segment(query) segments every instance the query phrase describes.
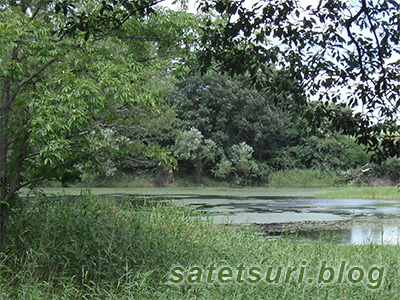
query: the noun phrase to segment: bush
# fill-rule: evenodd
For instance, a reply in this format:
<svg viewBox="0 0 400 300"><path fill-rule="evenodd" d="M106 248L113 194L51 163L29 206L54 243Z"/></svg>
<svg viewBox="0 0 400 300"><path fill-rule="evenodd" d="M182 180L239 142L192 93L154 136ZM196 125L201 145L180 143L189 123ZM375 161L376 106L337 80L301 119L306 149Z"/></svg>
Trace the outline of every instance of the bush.
<svg viewBox="0 0 400 300"><path fill-rule="evenodd" d="M272 160L271 162L274 167L278 169L289 169L293 168L304 169L318 169L324 171L336 171L340 170L344 171L349 169L358 168L369 162L369 158L368 155L362 146L358 145L353 139L339 134L328 134L324 136L313 136L304 138L300 144L282 150L278 157Z"/></svg>

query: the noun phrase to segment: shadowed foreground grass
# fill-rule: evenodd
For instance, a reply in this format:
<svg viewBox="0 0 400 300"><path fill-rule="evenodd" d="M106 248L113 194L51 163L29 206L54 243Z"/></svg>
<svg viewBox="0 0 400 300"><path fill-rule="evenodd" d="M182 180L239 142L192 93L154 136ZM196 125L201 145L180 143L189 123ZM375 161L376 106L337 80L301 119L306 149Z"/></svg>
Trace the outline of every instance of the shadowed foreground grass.
<svg viewBox="0 0 400 300"><path fill-rule="evenodd" d="M7 226L8 232L0 262L0 299L395 299L400 293L398 247L373 245L355 246L328 245L321 241L305 246L294 239L264 240L250 229L237 231L230 227L217 226L208 221L203 221L193 213L178 207L147 204L143 207L138 208L128 202L90 196L80 197L65 197L59 200L49 199L42 195L31 201L28 206L19 209L19 214L11 217ZM265 271L269 267L306 266L306 273L304 283L293 281L270 284L263 282L256 284L243 283L211 284L207 283L171 285L167 284L171 267L178 265L187 268L196 265L206 267L212 263L234 267L243 264L247 266L258 266ZM341 283L308 283L308 279L317 279L322 260L337 268L343 260L350 266L359 266L367 271L374 266L384 267L384 279L379 289L369 289L365 281L355 284L345 281Z"/></svg>

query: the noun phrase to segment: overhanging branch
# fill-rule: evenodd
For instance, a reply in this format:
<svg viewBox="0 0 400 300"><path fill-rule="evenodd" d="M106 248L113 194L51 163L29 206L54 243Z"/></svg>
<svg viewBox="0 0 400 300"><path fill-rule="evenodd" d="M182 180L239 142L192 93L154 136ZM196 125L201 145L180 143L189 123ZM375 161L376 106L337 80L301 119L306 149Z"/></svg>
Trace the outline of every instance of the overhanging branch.
<svg viewBox="0 0 400 300"><path fill-rule="evenodd" d="M10 99L10 102L13 102L16 98L18 94L24 85L30 82L35 78L45 71L47 68L55 62L60 60L58 58L54 58L52 59L41 67L40 69L28 77L22 80L18 85L16 89L13 93Z"/></svg>

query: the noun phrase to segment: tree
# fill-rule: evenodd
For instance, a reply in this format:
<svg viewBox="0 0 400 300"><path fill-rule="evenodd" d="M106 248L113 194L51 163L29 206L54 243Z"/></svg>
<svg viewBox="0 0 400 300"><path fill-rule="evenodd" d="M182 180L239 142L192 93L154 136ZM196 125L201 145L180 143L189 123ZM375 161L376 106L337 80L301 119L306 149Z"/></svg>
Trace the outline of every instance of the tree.
<svg viewBox="0 0 400 300"><path fill-rule="evenodd" d="M4 224L17 195L18 190L25 186L31 186L45 179L52 178L59 180L78 178L82 165L89 169L96 168L100 163L127 153L144 153L148 156L163 156L162 151L140 139L135 139L142 130L132 125L132 119L149 111L155 112L160 98L151 81L152 72L158 68L174 68L173 57L179 58L183 52L187 52L186 41L192 39L189 27L191 17L184 13L159 10L154 8L158 1L46 1L0 1L0 91L0 250L4 231ZM112 142L107 142L112 131Z"/></svg>
<svg viewBox="0 0 400 300"><path fill-rule="evenodd" d="M244 142L233 145L229 151L228 158L225 155L217 165L214 174L218 177L224 178L228 175L232 173L235 175L235 181L236 185L240 185L243 179L258 175L259 169L257 163L253 160L252 155L254 151L252 147L248 145Z"/></svg>
<svg viewBox="0 0 400 300"><path fill-rule="evenodd" d="M203 169L215 174L222 179L231 174L232 163L229 155L234 145L239 145L244 142L253 149L252 156L256 161L260 171L254 172L259 176L244 176L257 180L267 180L266 176L271 169L279 170L291 168L317 168L323 170L346 170L352 168L360 167L365 164L368 157L362 146L355 144L353 140L330 129L335 126L328 121L323 122L321 128L309 128L308 123L298 116L298 112L281 108L291 104L285 103L275 104L273 100L275 95L265 94L250 86L245 75L233 78L210 71L204 75L193 74L177 82L177 91L169 96L169 101L174 107L177 113L177 127L194 127L199 129L206 139L211 139L223 150L225 157L217 166L209 162ZM328 107L335 114L337 120L346 120L353 111L333 104ZM310 102L310 107L319 104Z"/></svg>
<svg viewBox="0 0 400 300"><path fill-rule="evenodd" d="M376 159L398 156L400 152L400 139L392 134L399 132L398 111L400 104L400 82L399 77L400 63L398 59L400 38L399 34L400 6L398 1L384 1L361 0L357 1L321 0L314 6L301 7L299 0L258 2L248 9L244 1L204 0L200 3L200 9L209 15L209 21L204 28L203 49L199 54L203 72L215 64L220 71L233 75L248 73L257 88L277 95L276 100L286 99L297 105L302 105L306 116L318 126L323 119L329 118L334 126L348 134L355 135L359 143L366 145L375 155ZM345 118L342 114L339 118L327 103L342 103L355 110L361 108ZM319 100L319 105L307 107L307 101L311 98ZM278 72L271 72L270 65L274 65Z"/></svg>
<svg viewBox="0 0 400 300"><path fill-rule="evenodd" d="M205 139L202 133L196 128L192 127L191 129L181 132L177 136L175 144L175 153L179 158L192 161L195 168L196 180L196 184L201 184L202 180L203 166L205 160L213 162L220 153L221 151L217 146L215 142L209 139Z"/></svg>
<svg viewBox="0 0 400 300"><path fill-rule="evenodd" d="M177 91L169 96L169 101L175 108L178 117L181 121L180 127L194 127L200 130L204 137L212 140L227 153L232 146L244 142L251 146L254 150L254 158L259 161L266 161L276 156L280 148L287 146L289 138L287 129L292 127L296 116L284 112L273 103L273 95L262 93L249 86L246 76L232 78L211 71L203 76L193 74L177 82Z"/></svg>

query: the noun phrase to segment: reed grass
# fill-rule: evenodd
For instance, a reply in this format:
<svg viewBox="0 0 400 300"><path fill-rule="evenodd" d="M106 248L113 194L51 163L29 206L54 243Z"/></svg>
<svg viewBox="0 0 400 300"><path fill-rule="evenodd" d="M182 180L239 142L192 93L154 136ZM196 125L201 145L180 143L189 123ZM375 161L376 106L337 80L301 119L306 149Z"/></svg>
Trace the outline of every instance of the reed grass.
<svg viewBox="0 0 400 300"><path fill-rule="evenodd" d="M81 197L48 198L44 195L38 195L27 204L15 209L19 211L8 220L5 247L0 257L0 299L186 299L396 299L400 293L398 247L373 245L349 246L326 244L321 240L311 244L300 243L294 238L283 238L272 241L262 238L251 228L237 230L228 226L217 226L197 213L182 208L149 202L140 208L129 201L89 195ZM327 284L307 283L299 284L295 282L272 284L211 284L202 283L197 285L183 284L177 286L166 284L171 267L178 264L186 268L194 265L207 266L212 264L236 266L240 264L257 265L261 267L298 265L307 261L307 273L311 276L317 272L322 260L334 265L342 261L367 268L378 264L385 268L385 280L379 289L371 290L364 284Z"/></svg>
<svg viewBox="0 0 400 300"><path fill-rule="evenodd" d="M345 187L334 189L332 189L321 192L316 193L316 197L325 198L349 198L372 199L395 200L400 200L400 191L398 187L394 186L385 186L383 187Z"/></svg>
<svg viewBox="0 0 400 300"><path fill-rule="evenodd" d="M328 187L337 186L343 184L338 176L335 172L324 172L320 170L308 169L292 169L288 170L282 171L277 171L272 173L269 178L269 186L274 187L306 187L310 188L315 187Z"/></svg>

